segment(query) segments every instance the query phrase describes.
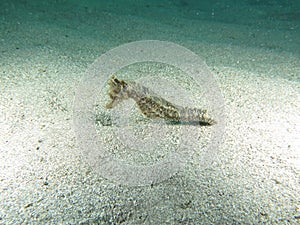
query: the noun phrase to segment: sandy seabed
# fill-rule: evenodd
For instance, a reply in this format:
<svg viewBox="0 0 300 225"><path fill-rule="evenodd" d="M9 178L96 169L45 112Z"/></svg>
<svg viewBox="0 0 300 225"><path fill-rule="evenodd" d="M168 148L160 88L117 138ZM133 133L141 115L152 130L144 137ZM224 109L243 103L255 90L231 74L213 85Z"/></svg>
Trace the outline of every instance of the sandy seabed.
<svg viewBox="0 0 300 225"><path fill-rule="evenodd" d="M14 4L7 1L1 9L0 48L0 224L213 224L299 224L300 212L299 184L300 162L300 67L299 49L299 25L284 21L278 22L279 29L271 29L268 23L259 28L214 21L171 17L159 22L151 18L152 13L144 17L118 13L114 7L99 12L93 7L74 6L61 1L66 10L61 10L59 6L19 3ZM203 57L214 75L225 100L226 124L223 142L218 152L216 163L207 169L200 168L201 154L196 154L183 170L165 182L143 187L129 187L117 185L95 173L85 159L76 141L73 125L73 103L76 89L88 66L99 56L114 47L133 40L156 39L170 41L183 45ZM153 11L161 9L157 4Z"/></svg>

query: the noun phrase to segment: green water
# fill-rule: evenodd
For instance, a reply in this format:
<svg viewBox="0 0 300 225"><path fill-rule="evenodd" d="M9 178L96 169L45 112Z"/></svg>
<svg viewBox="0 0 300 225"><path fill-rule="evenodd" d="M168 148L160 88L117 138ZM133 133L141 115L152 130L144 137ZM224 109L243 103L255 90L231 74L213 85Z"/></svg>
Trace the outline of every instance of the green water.
<svg viewBox="0 0 300 225"><path fill-rule="evenodd" d="M179 43L196 42L222 43L239 46L263 48L274 50L293 52L298 54L300 50L300 2L292 0L237 0L233 1L225 0L199 1L185 0L127 1L123 0L103 1L83 1L67 0L45 1L14 1L2 0L0 10L2 27L9 20L14 20L16 24L7 35L13 35L14 29L39 26L41 31L47 26L57 26L65 29L65 34L57 32L57 35L71 36L73 32L81 38L96 39L118 44L137 40L154 39L172 41ZM210 30L201 25L207 22L211 23ZM47 35L54 35L55 30L49 29ZM45 43L34 43L41 45ZM28 45L34 44L29 42Z"/></svg>

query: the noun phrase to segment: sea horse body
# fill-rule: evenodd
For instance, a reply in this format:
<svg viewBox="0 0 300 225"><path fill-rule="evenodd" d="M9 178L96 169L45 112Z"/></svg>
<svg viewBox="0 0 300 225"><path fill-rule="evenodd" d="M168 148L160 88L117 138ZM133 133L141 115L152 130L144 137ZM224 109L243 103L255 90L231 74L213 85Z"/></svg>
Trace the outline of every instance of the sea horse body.
<svg viewBox="0 0 300 225"><path fill-rule="evenodd" d="M111 102L106 105L106 109L110 109L117 105L120 102L126 99L132 98L136 103L141 111L146 117L151 118L162 118L170 121L183 122L194 122L205 125L211 125L216 124L216 121L208 116L207 111L208 110L204 110L196 108L191 108L179 106L172 103L159 96L149 89L133 81L128 81L120 80L113 75L109 82L110 89L109 94Z"/></svg>

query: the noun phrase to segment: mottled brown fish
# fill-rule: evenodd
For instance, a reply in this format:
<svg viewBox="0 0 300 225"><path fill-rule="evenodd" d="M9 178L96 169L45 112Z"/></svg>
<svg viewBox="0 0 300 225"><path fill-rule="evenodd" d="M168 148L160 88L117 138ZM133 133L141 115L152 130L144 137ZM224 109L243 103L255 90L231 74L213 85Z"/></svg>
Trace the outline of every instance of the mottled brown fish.
<svg viewBox="0 0 300 225"><path fill-rule="evenodd" d="M112 108L122 101L130 98L134 100L138 106L140 110L146 117L151 118L162 118L170 121L183 122L188 122L197 123L203 125L212 125L216 124L216 121L208 116L207 111L201 109L184 107L176 105L170 102L159 96L149 89L133 81L128 81L120 80L113 75L109 82L110 89L109 94L111 102L106 105L107 110Z"/></svg>

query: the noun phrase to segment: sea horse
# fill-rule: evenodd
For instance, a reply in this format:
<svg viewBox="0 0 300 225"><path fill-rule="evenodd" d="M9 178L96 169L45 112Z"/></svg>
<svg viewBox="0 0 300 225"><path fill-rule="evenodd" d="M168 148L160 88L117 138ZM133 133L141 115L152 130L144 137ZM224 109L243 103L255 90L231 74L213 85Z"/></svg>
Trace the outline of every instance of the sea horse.
<svg viewBox="0 0 300 225"><path fill-rule="evenodd" d="M136 103L141 112L147 117L152 119L157 118L161 118L169 121L180 122L188 122L197 123L203 125L213 125L218 123L208 115L207 110L179 106L170 102L154 93L153 91L142 85L133 81L129 81L119 80L114 74L109 81L109 95L111 100L106 106L107 109L111 109L116 106L120 102L129 98L133 99Z"/></svg>

